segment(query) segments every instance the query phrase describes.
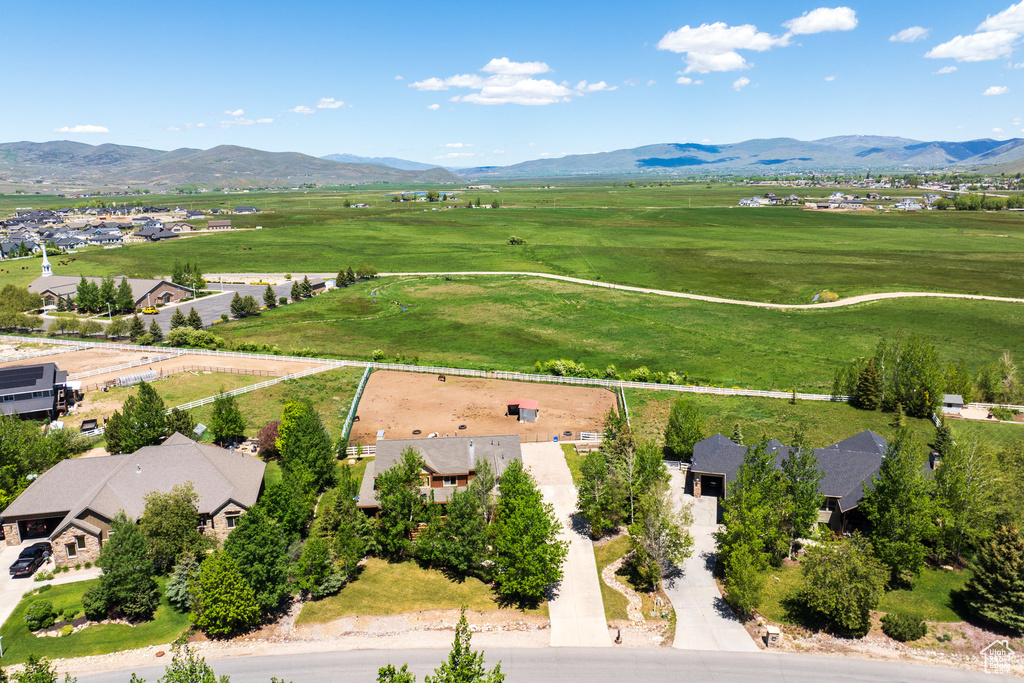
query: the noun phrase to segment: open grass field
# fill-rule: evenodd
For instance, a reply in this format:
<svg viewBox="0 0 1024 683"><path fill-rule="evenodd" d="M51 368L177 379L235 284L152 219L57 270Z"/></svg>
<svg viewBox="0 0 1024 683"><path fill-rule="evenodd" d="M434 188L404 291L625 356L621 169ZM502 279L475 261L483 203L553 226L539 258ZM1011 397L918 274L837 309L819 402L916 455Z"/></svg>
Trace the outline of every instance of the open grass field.
<svg viewBox="0 0 1024 683"><path fill-rule="evenodd" d="M788 400L753 397L735 397L632 390L627 390L626 395L633 426L641 437L662 441L672 403L680 397L694 402L702 408L708 420L711 434L720 433L731 436L734 425L738 423L747 443L753 443L765 435L789 444L797 428L803 431L809 443L816 448L826 447L869 428L887 439L892 439L897 431L891 426L893 414L859 410L845 403L799 401L792 405ZM1024 424L1014 424L957 421L952 424L957 432L975 431L987 442L998 448L1024 438ZM935 437L935 426L927 419L907 418L907 425L927 444Z"/></svg>
<svg viewBox="0 0 1024 683"><path fill-rule="evenodd" d="M0 629L4 648L3 662L5 666L23 662L32 654L51 659L89 656L171 642L190 626L189 616L179 612L170 606L163 594L165 579L158 579L161 595L161 601L153 620L134 626L115 624L92 625L76 633L58 638L36 636L27 629L24 617L25 611L32 602L39 600L50 600L56 610L71 608L82 614L81 599L85 591L97 584L99 580L92 580L60 585L42 594L32 595L23 599Z"/></svg>
<svg viewBox="0 0 1024 683"><path fill-rule="evenodd" d="M259 205L266 213L231 218L236 227L262 226L264 230L227 233L112 249L91 248L81 251L69 266L54 265L55 274L121 274L147 276L167 274L175 259L196 261L205 272L335 272L339 267L369 262L382 271L457 270L513 270L540 271L642 286L763 301L806 303L819 290L830 289L843 296L877 291L926 290L1024 296L1021 248L1024 237L1024 214L933 212L914 214L874 212L822 213L794 207L738 208L735 201L766 188L691 184L660 188L624 188L603 184L576 184L560 189L507 188L495 195L487 191L459 193L462 207L467 199L499 200L505 205L499 210L440 209L436 203L389 204L384 196L395 189L373 191L247 194L243 201ZM137 198L146 202L227 208L243 200L238 195ZM38 260L11 262L0 275L0 283L26 284L38 274ZM0 206L61 206L73 202L55 198L11 197L0 199ZM372 203L369 209L345 209L341 204L345 198ZM527 240L524 246L508 246L511 234Z"/></svg>
<svg viewBox="0 0 1024 683"><path fill-rule="evenodd" d="M495 600L495 592L478 579L468 578L461 582L451 580L438 570L422 568L414 562L391 563L375 558L369 558L357 580L347 585L337 594L324 599L305 603L296 620L297 625L326 622L352 615L388 615L435 609L458 609L464 606L469 610L484 611L502 609ZM547 605L526 613L547 616Z"/></svg>
<svg viewBox="0 0 1024 683"><path fill-rule="evenodd" d="M615 363L620 373L639 366L688 374L691 382L768 389L828 392L836 366L850 359L872 355L880 337L900 329L922 335L935 344L943 362L964 358L973 370L996 359L1007 349L1018 359L1024 356L1024 305L960 300L887 300L844 308L803 311L760 309L623 292L530 278L511 279L493 276L463 276L447 281L442 277L398 277L363 283L220 327L217 333L229 338L272 343L284 348L309 346L320 353L367 359L379 348L389 357L399 354L427 363L458 367L532 371L535 361L566 357L600 369Z"/></svg>

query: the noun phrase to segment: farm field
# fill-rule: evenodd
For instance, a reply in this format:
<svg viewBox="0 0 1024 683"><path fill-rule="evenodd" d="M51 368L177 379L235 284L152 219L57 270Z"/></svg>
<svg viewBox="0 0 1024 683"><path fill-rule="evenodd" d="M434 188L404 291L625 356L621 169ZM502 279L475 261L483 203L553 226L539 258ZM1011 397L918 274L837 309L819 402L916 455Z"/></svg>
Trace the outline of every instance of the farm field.
<svg viewBox="0 0 1024 683"><path fill-rule="evenodd" d="M532 371L535 362L558 358L575 359L602 371L611 363L622 373L642 365L656 371L687 373L690 382L766 389L828 392L836 366L850 359L872 355L880 337L899 329L920 334L935 343L943 362L964 358L973 371L1008 350L1017 358L1023 357L1024 306L992 302L930 299L882 301L835 309L800 311L760 309L621 292L539 279L465 275L448 281L441 277L398 277L363 283L220 327L217 333L230 339L265 342L285 348L310 347L319 353L368 359L377 348L389 359L400 354L410 361L454 367Z"/></svg>
<svg viewBox="0 0 1024 683"><path fill-rule="evenodd" d="M204 272L336 272L338 268L368 262L383 272L495 270L538 271L640 286L768 302L808 303L816 292L827 289L844 296L883 291L944 291L1024 297L1021 241L1024 237L1024 213L928 212L915 214L874 212L824 213L793 207L735 208L737 198L772 188L682 185L664 188L617 188L607 185L578 185L556 190L506 188L496 195L483 190L460 194L460 202L499 199L504 205L500 210L435 209L439 205L416 202L393 205L383 196L395 190L244 195L246 203L258 203L267 213L230 217L237 227L263 226L263 230L226 233L111 249L86 248L67 265L54 264L55 274L165 276L176 259L196 261ZM205 197L146 197L145 202L228 208L242 200L235 195ZM0 283L28 284L38 273L38 260L30 259L0 266ZM371 202L370 209L343 208L343 200ZM511 246L506 242L512 234L527 241L523 246Z"/></svg>

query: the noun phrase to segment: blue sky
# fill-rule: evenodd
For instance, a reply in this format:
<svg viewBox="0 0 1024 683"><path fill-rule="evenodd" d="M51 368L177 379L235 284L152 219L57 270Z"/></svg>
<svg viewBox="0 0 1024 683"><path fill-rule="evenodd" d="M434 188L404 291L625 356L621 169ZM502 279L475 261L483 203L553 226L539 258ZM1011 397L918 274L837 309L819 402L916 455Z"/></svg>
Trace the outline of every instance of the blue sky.
<svg viewBox="0 0 1024 683"><path fill-rule="evenodd" d="M923 140L1024 137L1024 2L978 0L969 3L883 2L607 2L423 3L279 2L62 2L1 0L0 15L6 28L0 130L2 141L70 139L95 144L109 142L166 149L232 144L317 155L345 152L369 156L394 156L453 166L502 165L538 157L603 151L664 142L734 142L756 137L818 138L850 134L894 135Z"/></svg>

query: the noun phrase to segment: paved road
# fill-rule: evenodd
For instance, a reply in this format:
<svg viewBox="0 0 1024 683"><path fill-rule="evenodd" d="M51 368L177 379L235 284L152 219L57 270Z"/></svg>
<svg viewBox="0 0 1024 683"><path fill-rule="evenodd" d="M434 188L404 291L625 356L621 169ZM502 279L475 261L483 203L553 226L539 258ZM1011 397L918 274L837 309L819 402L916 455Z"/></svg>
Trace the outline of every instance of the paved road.
<svg viewBox="0 0 1024 683"><path fill-rule="evenodd" d="M4 623L13 611L24 594L38 587L44 583L50 583L56 585L96 578L101 571L97 568L58 575L55 579L45 582L35 582L33 577L19 578L12 578L9 573L9 567L17 558L21 550L32 544L46 539L31 539L24 542L19 546L7 546L4 542L0 542L0 626ZM52 571L55 565L52 557L36 572Z"/></svg>
<svg viewBox="0 0 1024 683"><path fill-rule="evenodd" d="M557 647L610 647L612 643L604 612L603 602L592 544L589 538L573 529L572 519L577 499L577 493L560 444L550 442L522 444L523 461L537 481L545 502L550 503L563 526L561 538L569 543L568 555L563 567L564 577L557 590L557 595L549 601L549 613L551 624L551 645Z"/></svg>
<svg viewBox="0 0 1024 683"><path fill-rule="evenodd" d="M677 574L665 580L664 589L676 612L677 624L673 646L678 649L738 652L758 652L759 648L721 596L714 579L713 572L717 556L714 535L717 529L718 498L707 496L697 499L683 492L684 475L676 469L672 474L671 485L677 504L691 504L694 520L691 530L694 541L694 551Z"/></svg>
<svg viewBox="0 0 1024 683"><path fill-rule="evenodd" d="M439 276L480 275L499 276L499 275L536 277L616 290L634 292L717 303L786 310L833 308L886 299L926 297L982 300L1015 303L1024 303L1024 299L1005 297L948 293L908 292L898 292L867 294L841 299L834 302L806 304L781 304L739 300L671 291L623 285L539 272L495 271L458 271L456 272L428 272L380 273L379 277L396 276Z"/></svg>
<svg viewBox="0 0 1024 683"><path fill-rule="evenodd" d="M766 653L751 654L648 649L553 649L487 649L485 656L488 669L500 661L508 683L533 683L552 681L559 683L608 683L705 681L717 683L765 683L771 681L794 683L906 681L912 683L963 683L1020 679L954 669L839 657L818 657L809 655ZM447 650L418 649L401 651L365 650L212 660L208 660L218 675L228 675L233 683L268 683L271 675L295 683L318 683L340 681L347 683L370 683L376 680L378 668L389 663L400 665L407 662L420 681L448 656ZM79 676L78 683L128 683L130 671ZM134 670L144 680L155 681L163 674L163 666Z"/></svg>
<svg viewBox="0 0 1024 683"><path fill-rule="evenodd" d="M259 305L263 305L263 294L267 286L218 284L214 282L208 285L208 289L218 291L223 288L224 292L211 295L192 301L188 301L178 305L169 305L161 308L159 313L151 316L147 315L140 316L148 323L155 318L166 333L169 329L171 316L178 307L187 315L193 306L200 315L204 324L208 325L219 319L222 314L226 313L230 315L230 303L236 290L241 296L251 295L255 298ZM290 296L291 282L287 282L273 287L277 298Z"/></svg>

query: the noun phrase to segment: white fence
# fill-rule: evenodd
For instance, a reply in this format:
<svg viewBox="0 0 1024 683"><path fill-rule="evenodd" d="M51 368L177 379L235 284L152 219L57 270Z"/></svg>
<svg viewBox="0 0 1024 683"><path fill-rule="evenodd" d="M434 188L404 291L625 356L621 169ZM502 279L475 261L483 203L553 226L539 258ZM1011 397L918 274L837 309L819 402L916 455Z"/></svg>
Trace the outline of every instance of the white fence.
<svg viewBox="0 0 1024 683"><path fill-rule="evenodd" d="M77 373L69 374L68 380L77 380L108 373L116 372L176 358L184 354L183 350L146 358L103 368Z"/></svg>
<svg viewBox="0 0 1024 683"><path fill-rule="evenodd" d="M371 367L367 367L357 388L342 430L342 439L347 439L349 435L357 410L360 399L366 384L372 371Z"/></svg>
<svg viewBox="0 0 1024 683"><path fill-rule="evenodd" d="M375 456L376 452L376 445L369 445L367 446L363 446L361 450L361 456L366 457L371 456ZM346 450L346 456L354 457L359 455L359 446L348 446Z"/></svg>
<svg viewBox="0 0 1024 683"><path fill-rule="evenodd" d="M80 350L86 347L77 345L74 347L68 347L60 346L55 348L43 349L28 352L16 353L4 356L0 356L0 363L27 359L70 352Z"/></svg>
<svg viewBox="0 0 1024 683"><path fill-rule="evenodd" d="M603 436L601 433L591 432L581 432L580 437L580 441L590 441L599 442L603 441Z"/></svg>

